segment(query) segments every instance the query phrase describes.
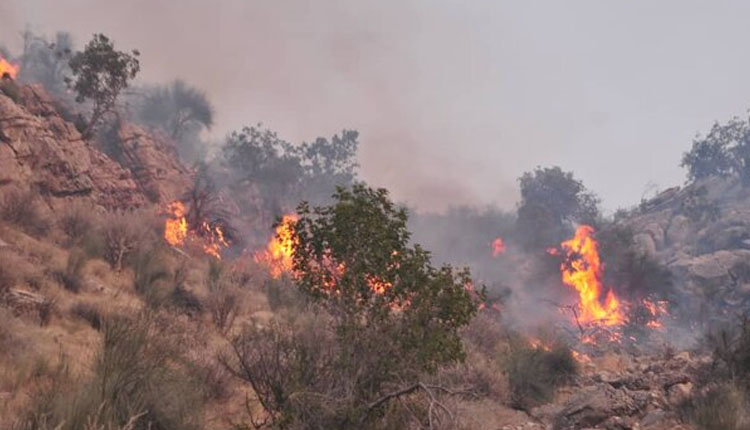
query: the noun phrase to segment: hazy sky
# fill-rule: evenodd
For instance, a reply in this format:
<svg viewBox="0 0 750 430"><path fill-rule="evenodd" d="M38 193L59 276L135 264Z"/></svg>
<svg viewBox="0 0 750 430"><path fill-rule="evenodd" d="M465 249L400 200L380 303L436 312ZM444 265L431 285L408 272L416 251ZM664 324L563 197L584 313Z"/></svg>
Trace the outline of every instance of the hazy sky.
<svg viewBox="0 0 750 430"><path fill-rule="evenodd" d="M573 171L602 198L608 210L638 202L649 181L663 188L683 182L679 159L696 132L708 130L713 121L744 114L750 105L749 1L622 1L411 1L93 0L0 0L0 43L17 51L23 26L51 35L59 29L72 31L80 47L95 31L111 35L120 49L140 49L143 79L160 82L179 77L207 91L217 108L216 136L260 121L292 142L330 135L346 127L361 131L361 172L368 182L391 189L395 196L426 210L438 210L453 204L499 204L511 208L517 199L515 177L535 166L556 164Z"/></svg>

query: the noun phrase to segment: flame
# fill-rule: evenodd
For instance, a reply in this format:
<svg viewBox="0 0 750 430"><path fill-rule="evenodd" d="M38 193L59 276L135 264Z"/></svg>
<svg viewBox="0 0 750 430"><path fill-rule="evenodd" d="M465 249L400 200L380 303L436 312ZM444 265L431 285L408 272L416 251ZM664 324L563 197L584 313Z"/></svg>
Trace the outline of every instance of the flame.
<svg viewBox="0 0 750 430"><path fill-rule="evenodd" d="M0 55L0 77L7 73L8 73L11 78L15 79L20 69L20 65L16 65L8 61Z"/></svg>
<svg viewBox="0 0 750 430"><path fill-rule="evenodd" d="M165 227L164 238L171 246L182 246L187 238L188 232L188 228L187 221L185 217L185 205L180 201L174 201L168 205L167 210L168 217L165 222Z"/></svg>
<svg viewBox="0 0 750 430"><path fill-rule="evenodd" d="M254 260L259 263L264 263L268 265L271 276L276 279L280 278L284 272L288 273L292 271L293 264L292 260L293 254L293 238L294 234L293 225L298 219L296 215L292 214L288 214L283 216L280 224L276 227L274 236L270 240L265 251L254 254Z"/></svg>
<svg viewBox="0 0 750 430"><path fill-rule="evenodd" d="M657 301L655 302L647 299L643 299L642 302L643 307L647 310L649 314L652 319L647 322L646 326L653 329L658 329L663 328L663 324L660 320L664 315L669 315L668 308L668 301Z"/></svg>
<svg viewBox="0 0 750 430"><path fill-rule="evenodd" d="M504 242L502 238L498 236L491 244L492 248L492 255L493 257L497 257L502 254L506 251L506 247Z"/></svg>
<svg viewBox="0 0 750 430"><path fill-rule="evenodd" d="M218 226L212 226L208 221L203 221L198 231L191 231L188 224L186 216L186 211L184 203L178 200L170 203L166 208L167 217L165 224L164 238L171 246L178 247L184 246L190 236L201 242L201 247L206 254L221 260L221 248L230 246L223 230Z"/></svg>
<svg viewBox="0 0 750 430"><path fill-rule="evenodd" d="M602 273L602 267L597 248L597 243L592 236L595 231L591 226L581 225L577 229L573 238L562 243L561 247L565 254L567 262L561 264L562 279L563 283L575 289L579 296L579 310L578 321L583 324L600 324L606 326L619 326L625 322L625 317L619 301L613 291L609 290L602 301L603 288L601 279Z"/></svg>
<svg viewBox="0 0 750 430"><path fill-rule="evenodd" d="M540 339L531 337L528 341L532 349L540 349L546 351L551 351L552 348L547 344Z"/></svg>

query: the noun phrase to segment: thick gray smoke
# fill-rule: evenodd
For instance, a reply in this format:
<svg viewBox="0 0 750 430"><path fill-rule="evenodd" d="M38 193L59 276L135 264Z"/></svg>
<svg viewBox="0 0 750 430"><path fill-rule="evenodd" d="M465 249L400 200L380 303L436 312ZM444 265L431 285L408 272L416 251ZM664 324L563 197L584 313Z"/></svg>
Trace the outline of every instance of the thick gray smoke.
<svg viewBox="0 0 750 430"><path fill-rule="evenodd" d="M713 120L743 113L750 84L746 77L750 62L740 54L750 29L741 21L750 7L746 2L702 3L636 1L614 5L593 1L553 2L543 5L525 3L412 1L391 3L335 1L331 2L165 1L102 2L94 0L7 0L0 4L0 41L17 52L24 26L52 37L60 29L71 31L79 47L96 31L111 35L121 49L138 48L142 53L144 81L166 83L178 77L206 91L217 109L213 138L260 121L292 142L332 135L344 128L360 130L362 175L368 182L390 188L396 197L425 210L441 210L452 205L498 203L510 209L516 200L514 178L538 165L559 164L574 171L601 196L608 211L638 201L650 180L664 188L680 181L682 175L674 160L697 130L706 129Z"/></svg>

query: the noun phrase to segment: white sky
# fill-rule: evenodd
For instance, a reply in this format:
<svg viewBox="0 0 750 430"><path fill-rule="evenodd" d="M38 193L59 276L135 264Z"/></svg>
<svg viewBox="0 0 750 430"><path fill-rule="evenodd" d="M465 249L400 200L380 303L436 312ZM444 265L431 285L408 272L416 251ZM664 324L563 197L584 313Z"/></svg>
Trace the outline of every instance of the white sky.
<svg viewBox="0 0 750 430"><path fill-rule="evenodd" d="M178 77L206 90L217 108L216 136L260 121L292 142L330 135L346 127L361 131L361 169L364 179L425 210L438 210L453 204L498 204L511 208L517 199L515 177L535 166L557 164L576 173L589 188L601 195L608 210L637 203L649 181L663 188L681 183L684 175L677 164L696 132L707 130L714 121L744 114L750 105L749 1L632 0L500 1L407 1L99 0L1 0L0 5L0 43L17 50L24 25L50 35L59 29L71 31L82 46L95 31L111 35L119 49L140 49L143 79L162 82Z"/></svg>

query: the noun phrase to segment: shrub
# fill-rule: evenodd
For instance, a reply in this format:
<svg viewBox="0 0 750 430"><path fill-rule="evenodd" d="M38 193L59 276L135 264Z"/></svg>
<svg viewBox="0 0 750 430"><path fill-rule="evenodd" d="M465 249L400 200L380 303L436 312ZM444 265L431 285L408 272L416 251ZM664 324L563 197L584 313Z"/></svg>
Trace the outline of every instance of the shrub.
<svg viewBox="0 0 750 430"><path fill-rule="evenodd" d="M750 425L750 416L748 412L750 406L746 393L740 388L730 383L724 383L697 395L681 406L682 418L702 430L747 430Z"/></svg>
<svg viewBox="0 0 750 430"><path fill-rule="evenodd" d="M92 376L81 380L63 379L36 394L26 429L42 429L41 422L60 430L74 430L90 428L116 428L128 426L134 430L159 429L201 429L200 415L202 406L198 388L179 363L180 351L176 342L164 334L149 316L141 315L135 318L119 316L107 319L102 327L103 331L101 349L95 359ZM93 416L95 427L89 427Z"/></svg>
<svg viewBox="0 0 750 430"><path fill-rule="evenodd" d="M51 319L57 308L57 299L49 297L45 297L38 305L37 309L40 326L44 327L48 325Z"/></svg>
<svg viewBox="0 0 750 430"><path fill-rule="evenodd" d="M112 213L104 220L102 233L104 237L104 255L105 259L114 271L121 271L127 257L131 255L144 239L145 232L142 226L133 214L121 213Z"/></svg>
<svg viewBox="0 0 750 430"><path fill-rule="evenodd" d="M737 378L750 383L750 320L745 316L738 324L725 325L708 333L705 340L707 346L712 349L714 358L717 363L723 366L723 370L727 370L729 378Z"/></svg>
<svg viewBox="0 0 750 430"><path fill-rule="evenodd" d="M70 312L72 315L85 321L93 328L100 331L103 321L101 310L96 305L84 302L79 302L71 307Z"/></svg>
<svg viewBox="0 0 750 430"><path fill-rule="evenodd" d="M5 221L16 225L29 234L36 236L40 236L46 234L50 228L50 221L43 214L35 195L30 191L12 191L4 195L0 209L0 217Z"/></svg>
<svg viewBox="0 0 750 430"><path fill-rule="evenodd" d="M82 272L88 259L88 257L82 250L72 249L68 255L65 269L58 273L58 278L65 289L74 293L80 292L83 286L83 281Z"/></svg>
<svg viewBox="0 0 750 430"><path fill-rule="evenodd" d="M170 279L170 272L160 252L155 249L151 249L137 254L132 258L133 282L134 290L142 297L151 308L159 308L169 296L168 286L164 283Z"/></svg>
<svg viewBox="0 0 750 430"><path fill-rule="evenodd" d="M550 401L556 388L567 381L577 373L577 364L570 349L563 345L557 345L548 349L544 347L531 347L527 345L513 345L507 360L505 368L510 386L512 406L524 410L528 410L533 407Z"/></svg>
<svg viewBox="0 0 750 430"><path fill-rule="evenodd" d="M267 426L281 428L402 428L401 413L429 397L427 408L411 408L415 416L412 420L424 425L433 411L435 395L422 379L435 374L440 367L462 361L465 355L459 332L474 316L483 292L467 288L471 281L467 270L456 271L447 265L437 268L432 266L429 253L418 245L412 245L406 225L407 213L388 199L387 191L356 185L350 189L339 188L331 206L311 208L306 202L297 207L298 221L289 224L292 230L294 282L307 302L305 307L287 312L295 320L288 323L273 322L266 328L249 326L232 339L232 358L224 357L223 361L231 372L249 385L255 392ZM249 408L251 425L260 425L252 403Z"/></svg>
<svg viewBox="0 0 750 430"><path fill-rule="evenodd" d="M197 315L203 312L204 307L202 302L194 293L187 289L180 283L173 288L169 298L172 305L178 309L191 316Z"/></svg>
<svg viewBox="0 0 750 430"><path fill-rule="evenodd" d="M94 220L91 214L92 208L78 204L74 204L67 208L62 214L58 221L59 226L73 244L80 242L94 227Z"/></svg>

